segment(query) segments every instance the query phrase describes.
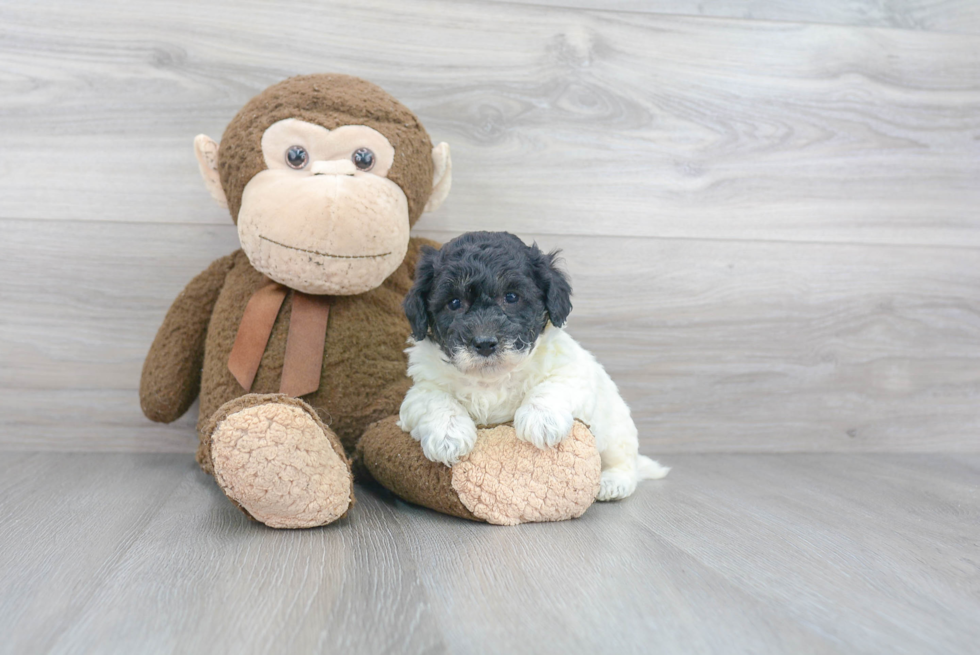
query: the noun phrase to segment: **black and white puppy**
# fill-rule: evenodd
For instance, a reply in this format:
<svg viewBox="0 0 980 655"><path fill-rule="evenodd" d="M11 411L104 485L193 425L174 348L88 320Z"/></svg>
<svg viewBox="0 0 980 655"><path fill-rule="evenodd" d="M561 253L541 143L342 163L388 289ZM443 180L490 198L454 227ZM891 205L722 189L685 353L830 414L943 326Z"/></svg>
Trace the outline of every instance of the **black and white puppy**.
<svg viewBox="0 0 980 655"><path fill-rule="evenodd" d="M414 285L405 300L405 310L413 331L408 372L414 382L401 407L399 425L421 443L426 458L451 466L471 451L477 438L476 426L513 421L518 438L542 448L558 445L570 432L575 418L591 426L603 464L598 501L625 498L634 492L638 480L662 478L669 469L638 453L637 431L628 408L610 377L596 360L561 328L572 308L570 284L556 264L557 252L544 253L535 245L527 246L516 236L503 232L474 232L461 235L438 250L425 248L416 270Z"/></svg>

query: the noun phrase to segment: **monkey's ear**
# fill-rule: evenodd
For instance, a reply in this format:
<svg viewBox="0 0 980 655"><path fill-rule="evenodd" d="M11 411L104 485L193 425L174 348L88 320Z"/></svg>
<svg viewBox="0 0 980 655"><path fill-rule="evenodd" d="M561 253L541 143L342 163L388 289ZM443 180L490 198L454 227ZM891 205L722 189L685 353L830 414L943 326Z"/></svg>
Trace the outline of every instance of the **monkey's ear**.
<svg viewBox="0 0 980 655"><path fill-rule="evenodd" d="M431 212L439 208L449 193L452 180L452 165L449 145L444 141L433 147L432 153L433 165L433 186L431 194L424 208L424 212Z"/></svg>
<svg viewBox="0 0 980 655"><path fill-rule="evenodd" d="M426 338L429 329L428 318L428 297L434 278L434 261L440 252L430 246L423 246L415 273L414 284L405 298L403 306L412 330L412 336L417 341L421 341Z"/></svg>
<svg viewBox="0 0 980 655"><path fill-rule="evenodd" d="M221 182L217 166L218 143L204 134L199 134L194 141L194 145L200 172L204 180L207 189L212 197L223 207L227 208L227 200Z"/></svg>

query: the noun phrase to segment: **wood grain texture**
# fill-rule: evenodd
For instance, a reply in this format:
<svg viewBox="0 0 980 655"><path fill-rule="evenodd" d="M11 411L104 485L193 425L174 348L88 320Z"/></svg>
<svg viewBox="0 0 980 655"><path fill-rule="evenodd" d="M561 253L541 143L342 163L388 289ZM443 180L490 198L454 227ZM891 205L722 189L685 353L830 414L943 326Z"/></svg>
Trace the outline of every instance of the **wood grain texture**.
<svg viewBox="0 0 980 655"><path fill-rule="evenodd" d="M3 523L17 528L5 534L0 560L4 589L1 593L3 652L278 653L335 652L353 653L444 652L415 569L398 551L399 533L379 506L319 531L276 531L251 522L233 507L189 456L63 455L57 457L5 455L12 458L3 480L18 492L5 494L0 506Z"/></svg>
<svg viewBox="0 0 980 655"><path fill-rule="evenodd" d="M539 233L955 245L980 245L975 208L980 204L980 42L973 36L855 27L694 18L459 1L286 3L105 2L104 12L77 3L18 1L0 6L0 139L0 218L225 223L228 217L207 198L192 155L191 140L200 131L217 137L240 106L262 88L292 74L328 70L354 73L379 83L418 112L435 139L453 144L455 188L443 210L423 219L423 229L457 231L489 227Z"/></svg>
<svg viewBox="0 0 980 655"><path fill-rule="evenodd" d="M561 247L574 286L574 307L567 329L608 369L633 410L646 452L845 451L980 452L980 316L978 251L972 249L656 239L594 238L521 234L548 249ZM172 427L152 424L140 413L137 390L143 358L171 301L192 276L237 246L233 227L46 221L0 221L0 278L8 280L0 307L0 443L7 448L192 451L197 407ZM451 233L425 232L424 236L445 242Z"/></svg>
<svg viewBox="0 0 980 655"><path fill-rule="evenodd" d="M377 488L358 486L358 501L348 519L323 529L279 532L246 521L186 455L56 454L5 453L0 458L0 521L5 527L0 550L0 652L201 653L339 652L348 653L734 653L972 653L980 634L980 582L976 546L980 537L980 460L977 456L881 455L676 455L667 462L675 466L667 480L644 483L627 502L596 505L577 521L505 528L471 523L403 504Z"/></svg>
<svg viewBox="0 0 980 655"><path fill-rule="evenodd" d="M419 112L434 137L454 144L455 188L443 209L422 219L419 233L444 240L466 229L507 229L565 250L577 293L570 331L608 367L634 410L646 452L773 451L979 451L980 333L977 302L980 187L980 43L975 37L920 31L703 18L467 1L295 3L102 2L98 7L17 0L0 5L0 277L0 446L21 449L187 451L193 447L193 415L170 426L151 425L139 412L136 387L143 356L170 301L191 276L236 247L235 231L199 181L190 143L196 132L219 133L242 103L267 85L293 73L338 69L377 81ZM965 4L861 5L870 14L959 16ZM318 38L296 36L297 15Z"/></svg>
<svg viewBox="0 0 980 655"><path fill-rule="evenodd" d="M503 0L509 3L527 4L538 6L679 15L760 21L773 21L807 23L817 23L975 34L980 33L980 6L971 0L890 0L886 2L862 0L823 0L819 2L800 2L791 0L517 0Z"/></svg>

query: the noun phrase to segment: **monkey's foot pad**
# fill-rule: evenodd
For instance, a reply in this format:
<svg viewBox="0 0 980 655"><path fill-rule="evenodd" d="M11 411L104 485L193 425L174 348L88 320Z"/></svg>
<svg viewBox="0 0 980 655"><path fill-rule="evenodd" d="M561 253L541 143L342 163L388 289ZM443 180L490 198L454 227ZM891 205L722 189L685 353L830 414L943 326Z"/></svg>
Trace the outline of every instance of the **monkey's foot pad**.
<svg viewBox="0 0 980 655"><path fill-rule="evenodd" d="M475 449L452 468L425 459L419 443L397 426L397 417L390 417L371 426L359 442L358 453L362 463L377 481L404 500L456 516L501 525L562 520L580 517L594 501L600 485L601 463L593 435L583 423L576 422L570 435L558 447L542 450L518 439L511 424L479 429Z"/></svg>
<svg viewBox="0 0 980 655"><path fill-rule="evenodd" d="M275 528L306 528L328 524L345 514L352 502L352 480L349 467L336 439L304 403L291 399L255 405L230 413L217 423L211 438L211 456L215 478L227 496L258 521Z"/></svg>

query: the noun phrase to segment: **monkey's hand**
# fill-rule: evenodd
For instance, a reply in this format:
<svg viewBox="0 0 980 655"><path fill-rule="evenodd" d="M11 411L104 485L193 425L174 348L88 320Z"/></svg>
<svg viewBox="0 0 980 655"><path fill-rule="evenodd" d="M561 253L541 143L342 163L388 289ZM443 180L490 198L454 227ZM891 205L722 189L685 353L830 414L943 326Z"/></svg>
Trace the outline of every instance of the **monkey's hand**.
<svg viewBox="0 0 980 655"><path fill-rule="evenodd" d="M154 340L143 366L140 387L140 402L144 414L152 421L170 423L184 414L199 394L207 330L215 304L233 262L233 254L217 260L190 282L172 304Z"/></svg>

